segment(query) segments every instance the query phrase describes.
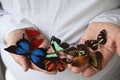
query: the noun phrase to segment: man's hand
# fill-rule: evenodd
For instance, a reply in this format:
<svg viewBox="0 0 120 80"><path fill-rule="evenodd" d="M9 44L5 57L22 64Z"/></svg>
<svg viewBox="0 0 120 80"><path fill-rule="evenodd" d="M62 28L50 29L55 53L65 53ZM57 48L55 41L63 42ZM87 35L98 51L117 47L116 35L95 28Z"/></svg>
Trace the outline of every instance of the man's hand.
<svg viewBox="0 0 120 80"><path fill-rule="evenodd" d="M47 70L43 70L38 67L33 63L30 61L30 58L29 60L27 56L12 54L14 53L10 53L11 55L17 63L21 65L25 72L26 71L29 69L29 68L35 70L44 72L48 74L55 74L56 72L57 71L49 72L45 71ZM17 30L9 33L7 41L7 46L16 45L16 42L20 40L20 38L21 40L24 32L25 36L24 37L29 40L30 39L26 36L25 31L25 29L20 29L22 30ZM43 39L43 41L39 46L39 48L48 48L49 44L49 42L48 41L42 33L41 32L39 36L37 36L37 39ZM36 30L33 28L27 28L27 30Z"/></svg>
<svg viewBox="0 0 120 80"><path fill-rule="evenodd" d="M103 56L102 63L102 68L104 68L108 63L113 56L116 51L120 56L120 27L116 25L111 23L97 22L95 23L91 23L88 27L81 39L79 43L82 44L80 43L84 44L86 40L96 40L99 33L101 31L104 29L105 29L107 34L106 38L107 36L107 40L106 44L99 47L98 47L97 51L100 51L101 52ZM89 64L85 64L87 65L84 65L80 67L75 67L71 65L68 66L72 72L77 73L82 72L83 75L87 77L89 77L93 75L99 71L100 70L95 69L93 66L89 66ZM93 50L90 49L91 53Z"/></svg>

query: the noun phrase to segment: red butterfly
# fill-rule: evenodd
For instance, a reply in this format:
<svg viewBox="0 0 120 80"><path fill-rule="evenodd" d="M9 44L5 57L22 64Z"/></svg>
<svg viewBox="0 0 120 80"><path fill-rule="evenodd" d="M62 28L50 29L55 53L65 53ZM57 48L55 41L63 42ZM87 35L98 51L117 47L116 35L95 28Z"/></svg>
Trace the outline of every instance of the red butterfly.
<svg viewBox="0 0 120 80"><path fill-rule="evenodd" d="M38 47L43 41L43 39L37 39L35 38L41 34L42 33L36 30L30 30L26 29L25 32L27 35L27 36L31 41L30 42L30 46L32 50L37 49L35 48L39 48Z"/></svg>
<svg viewBox="0 0 120 80"><path fill-rule="evenodd" d="M39 31L35 30L30 30L26 29L25 32L27 34L28 38L33 38L40 35L41 33Z"/></svg>

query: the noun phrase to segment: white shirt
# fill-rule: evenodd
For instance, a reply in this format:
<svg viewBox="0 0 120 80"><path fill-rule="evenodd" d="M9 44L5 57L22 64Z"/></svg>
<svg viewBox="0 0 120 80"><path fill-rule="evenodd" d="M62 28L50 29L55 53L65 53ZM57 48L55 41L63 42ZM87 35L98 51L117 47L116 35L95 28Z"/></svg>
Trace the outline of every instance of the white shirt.
<svg viewBox="0 0 120 80"><path fill-rule="evenodd" d="M118 80L119 79L120 71L118 71L120 67L120 63L116 63L120 61L119 56L115 56L107 66L107 67L94 76L89 78L85 78L80 74L82 73L76 74L74 74L67 70L61 73L55 74L57 75L50 75L32 70L25 72L22 69L11 57L8 53L3 50L5 47L5 42L9 33L10 32L17 29L25 28L30 27L34 27L39 29L46 35L49 40L52 35L60 38L63 41L70 43L76 42L77 43L82 35L86 29L88 24L92 22L110 22L116 24L120 26L120 9L116 9L120 6L120 0L1 0L4 11L1 12L0 21L0 25L1 45L1 52L3 60L8 70L12 73L16 80L65 80L114 80Z"/></svg>

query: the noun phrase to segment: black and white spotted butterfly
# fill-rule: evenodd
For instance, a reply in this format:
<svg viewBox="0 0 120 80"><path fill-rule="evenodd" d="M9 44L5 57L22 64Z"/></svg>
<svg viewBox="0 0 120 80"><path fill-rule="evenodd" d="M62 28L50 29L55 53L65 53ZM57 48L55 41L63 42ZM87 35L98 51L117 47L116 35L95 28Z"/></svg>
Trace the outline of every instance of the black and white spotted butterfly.
<svg viewBox="0 0 120 80"><path fill-rule="evenodd" d="M93 50L97 50L99 44L102 45L104 45L107 41L106 34L107 36L106 31L104 28L102 31L100 31L97 37L97 40L87 40L85 41L85 45L86 45L92 49Z"/></svg>

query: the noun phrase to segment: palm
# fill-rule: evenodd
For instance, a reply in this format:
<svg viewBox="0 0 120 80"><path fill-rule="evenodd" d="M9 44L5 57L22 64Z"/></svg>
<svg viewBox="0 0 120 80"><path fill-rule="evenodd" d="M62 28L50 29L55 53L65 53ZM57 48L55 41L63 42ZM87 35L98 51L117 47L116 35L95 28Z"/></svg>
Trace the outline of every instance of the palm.
<svg viewBox="0 0 120 80"><path fill-rule="evenodd" d="M96 40L98 34L101 30L105 29L107 33L107 40L106 44L98 47L97 51L100 51L101 52L103 56L102 63L102 67L104 68L112 57L113 57L114 53L116 50L117 49L119 50L120 48L118 47L117 47L120 42L116 40L120 39L119 35L117 34L120 34L120 30L118 26L113 24L107 23L91 23L93 24L89 25L88 29L87 29L82 38L80 41L80 43L83 43L87 40ZM97 70L93 67L91 66L89 67L88 65L84 65L84 66L77 68L79 67L73 67L72 65L71 70L72 71L76 73L81 72L83 72L83 75L86 76L91 76L95 74L95 73L99 71ZM90 49L92 53L93 52L95 51Z"/></svg>
<svg viewBox="0 0 120 80"><path fill-rule="evenodd" d="M34 70L40 71L50 74L55 74L56 72L55 71L51 72L48 72L39 68L39 67L34 64L33 63L30 59L29 61L29 58L26 56L22 55L18 55L11 53L11 55L17 63L21 65L24 70L26 71L30 68ZM28 40L31 41L28 36L26 36L28 34L25 34L25 29L20 29L22 30L17 30L10 33L8 37L7 45L9 46L14 45L16 45L16 42L20 40L22 35L23 35L24 32L25 36L24 37ZM37 47L41 48L40 47L44 48L48 48L49 43L48 42L48 41L43 34L41 34L37 36L36 40L40 40L43 39L43 42L38 44L41 44L36 46L36 44L35 46L33 44L35 44L37 43L35 42L32 44L31 42L30 42L32 46L34 46L33 49L34 47L36 48ZM32 28L27 28L30 30L35 30ZM17 38L16 36L17 34Z"/></svg>

